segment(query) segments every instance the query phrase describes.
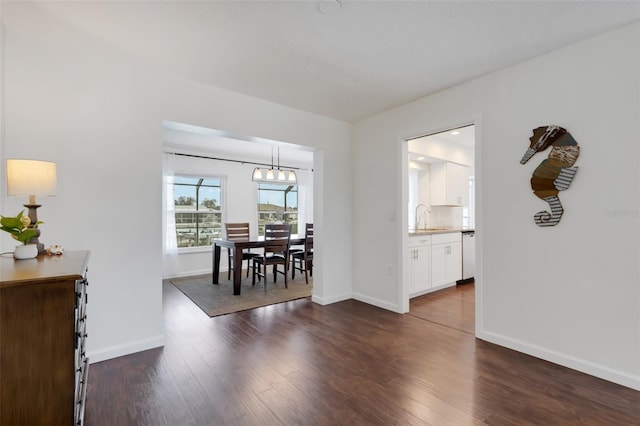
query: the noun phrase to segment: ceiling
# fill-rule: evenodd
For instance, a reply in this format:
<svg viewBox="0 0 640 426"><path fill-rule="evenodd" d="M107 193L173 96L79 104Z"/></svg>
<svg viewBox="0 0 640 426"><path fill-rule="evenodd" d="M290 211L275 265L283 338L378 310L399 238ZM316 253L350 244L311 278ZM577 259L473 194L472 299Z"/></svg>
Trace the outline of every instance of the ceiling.
<svg viewBox="0 0 640 426"><path fill-rule="evenodd" d="M100 43L132 59L156 66L186 78L347 122L353 122L491 72L640 19L640 1L357 1L353 0L291 1L45 1L37 2L2 0L0 12L7 27L67 43L88 40Z"/></svg>
<svg viewBox="0 0 640 426"><path fill-rule="evenodd" d="M422 163L428 163L440 161L447 158L439 157L430 157L424 153L431 151L428 147L432 144L448 146L456 146L461 149L468 150L471 152L471 157L473 157L473 151L475 147L475 125L468 125L462 127L424 136L410 140L408 144L408 154L411 161Z"/></svg>
<svg viewBox="0 0 640 426"><path fill-rule="evenodd" d="M293 167L309 170L313 169L313 152L308 148L282 142L252 137L248 138L240 135L233 135L216 130L180 123L165 121L163 125L163 145L166 152L170 152L203 156L221 159L279 165L284 168Z"/></svg>

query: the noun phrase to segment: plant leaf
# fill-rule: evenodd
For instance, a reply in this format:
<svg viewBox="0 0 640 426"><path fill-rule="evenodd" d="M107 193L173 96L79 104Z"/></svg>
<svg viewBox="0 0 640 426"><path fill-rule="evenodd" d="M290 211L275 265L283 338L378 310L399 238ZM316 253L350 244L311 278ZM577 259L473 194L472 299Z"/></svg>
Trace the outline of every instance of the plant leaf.
<svg viewBox="0 0 640 426"><path fill-rule="evenodd" d="M19 228L22 224L19 219L20 218L10 217L2 217L2 219L0 219L0 223L3 227L14 228Z"/></svg>
<svg viewBox="0 0 640 426"><path fill-rule="evenodd" d="M31 229L26 229L19 234L17 239L25 244L31 239L35 237L37 234L36 230Z"/></svg>

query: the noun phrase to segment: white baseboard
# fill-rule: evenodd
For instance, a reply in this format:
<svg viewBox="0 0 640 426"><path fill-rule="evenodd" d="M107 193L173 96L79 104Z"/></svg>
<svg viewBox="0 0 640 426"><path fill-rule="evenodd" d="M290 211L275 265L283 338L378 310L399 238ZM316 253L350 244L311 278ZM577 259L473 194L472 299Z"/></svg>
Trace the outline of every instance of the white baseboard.
<svg viewBox="0 0 640 426"><path fill-rule="evenodd" d="M477 338L511 349L572 369L627 387L640 391L640 375L635 375L611 369L611 368L577 358L542 347L517 340L501 335L484 331L477 331Z"/></svg>
<svg viewBox="0 0 640 426"><path fill-rule="evenodd" d="M325 298L319 297L315 295L312 295L312 302L322 305L327 305L351 299L352 295L349 293L350 294L346 294L329 298Z"/></svg>
<svg viewBox="0 0 640 426"><path fill-rule="evenodd" d="M404 313L402 310L400 305L396 304L391 304L385 301L367 296L358 293L354 293L352 297L356 300L378 307L397 313Z"/></svg>
<svg viewBox="0 0 640 426"><path fill-rule="evenodd" d="M145 339L139 341L110 347L95 351L91 351L87 353L91 363L94 363L146 350L164 346L164 336L162 335L157 337Z"/></svg>
<svg viewBox="0 0 640 426"><path fill-rule="evenodd" d="M163 277L163 279L167 279L180 278L189 277L199 275L211 274L213 270L209 269L205 269L189 271L183 272L179 274L169 275ZM228 271L225 269L221 269L220 271L221 275L224 271L225 274Z"/></svg>
<svg viewBox="0 0 640 426"><path fill-rule="evenodd" d="M456 282L453 282L442 285L413 293L410 293L409 298L419 297L420 296L438 291L446 288L453 287L457 285Z"/></svg>

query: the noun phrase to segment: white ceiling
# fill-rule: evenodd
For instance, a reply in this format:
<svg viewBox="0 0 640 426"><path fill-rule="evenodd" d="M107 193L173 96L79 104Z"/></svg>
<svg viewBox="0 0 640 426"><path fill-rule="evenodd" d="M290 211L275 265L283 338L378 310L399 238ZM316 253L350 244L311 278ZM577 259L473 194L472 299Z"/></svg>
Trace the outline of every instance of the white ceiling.
<svg viewBox="0 0 640 426"><path fill-rule="evenodd" d="M408 148L409 159L416 162L429 163L436 161L442 161L444 158L429 157L423 153L428 152L430 144L443 145L455 145L468 150L473 150L475 147L475 125L466 126L416 138L409 141Z"/></svg>
<svg viewBox="0 0 640 426"><path fill-rule="evenodd" d="M313 152L307 148L296 145L253 137L249 138L243 136L224 133L216 130L180 123L165 121L163 125L163 145L166 152L172 152L204 156L221 159L269 164L279 165L284 168L292 167L306 169L313 169Z"/></svg>
<svg viewBox="0 0 640 426"><path fill-rule="evenodd" d="M640 19L640 1L358 1L354 0L292 1L44 1L37 2L1 0L2 20L8 27L68 42L81 39L100 41L131 58L153 64L170 72L211 85L349 122L377 113L496 70Z"/></svg>
<svg viewBox="0 0 640 426"><path fill-rule="evenodd" d="M359 1L353 0L241 1L57 1L0 0L0 12L3 24L14 30L45 37L64 43L99 43L127 57L206 84L341 120L351 122L420 98L446 88L640 19L640 1ZM269 162L273 141L262 141L165 122L165 144L183 151L214 152L217 156ZM310 168L313 153L280 144L281 161Z"/></svg>

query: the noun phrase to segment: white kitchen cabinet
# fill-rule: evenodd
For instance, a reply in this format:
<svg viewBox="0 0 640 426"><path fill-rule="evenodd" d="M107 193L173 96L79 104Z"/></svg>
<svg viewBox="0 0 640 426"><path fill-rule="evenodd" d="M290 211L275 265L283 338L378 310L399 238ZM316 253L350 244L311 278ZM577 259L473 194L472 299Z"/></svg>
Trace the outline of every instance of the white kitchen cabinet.
<svg viewBox="0 0 640 426"><path fill-rule="evenodd" d="M469 204L469 185L468 183L470 171L468 167L444 161L440 162L431 163L430 168L430 205L457 206L465 206Z"/></svg>
<svg viewBox="0 0 640 426"><path fill-rule="evenodd" d="M431 289L437 289L452 285L462 278L462 255L461 232L437 234L432 235L431 256Z"/></svg>
<svg viewBox="0 0 640 426"><path fill-rule="evenodd" d="M409 238L408 248L410 261L410 297L414 297L426 293L430 290L431 286L431 236L417 236Z"/></svg>

